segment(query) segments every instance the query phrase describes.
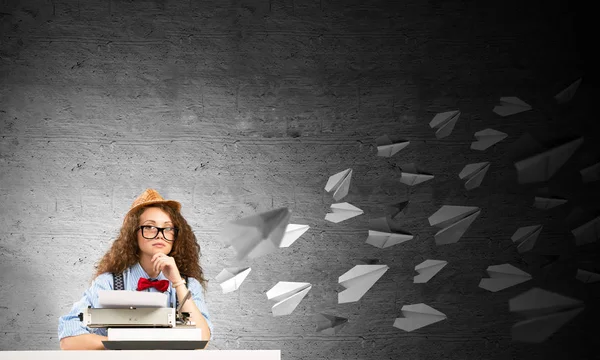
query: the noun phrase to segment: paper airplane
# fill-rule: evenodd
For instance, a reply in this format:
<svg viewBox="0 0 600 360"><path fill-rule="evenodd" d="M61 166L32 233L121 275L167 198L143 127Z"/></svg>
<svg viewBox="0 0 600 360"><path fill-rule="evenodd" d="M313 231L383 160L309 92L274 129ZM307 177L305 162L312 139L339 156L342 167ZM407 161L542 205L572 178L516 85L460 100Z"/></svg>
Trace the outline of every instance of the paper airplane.
<svg viewBox="0 0 600 360"><path fill-rule="evenodd" d="M594 182L599 180L600 178L600 162L597 163L581 170L580 171L581 176L584 183Z"/></svg>
<svg viewBox="0 0 600 360"><path fill-rule="evenodd" d="M496 292L532 279L531 275L509 264L499 265L489 266L487 269L490 278L482 278L479 284L479 287L493 292Z"/></svg>
<svg viewBox="0 0 600 360"><path fill-rule="evenodd" d="M248 258L252 259L270 253L279 248L291 215L290 211L286 208L280 208L240 219L227 223L220 233L220 239L228 246L232 246L235 250L237 254L237 261Z"/></svg>
<svg viewBox="0 0 600 360"><path fill-rule="evenodd" d="M409 164L405 164L400 167L402 172L401 175L400 182L410 186L413 186L432 179L435 177L433 175L422 172L413 162Z"/></svg>
<svg viewBox="0 0 600 360"><path fill-rule="evenodd" d="M326 213L325 220L336 223L338 223L356 216L363 214L362 210L346 202L340 203L332 204L330 207L332 211L331 213Z"/></svg>
<svg viewBox="0 0 600 360"><path fill-rule="evenodd" d="M249 267L233 267L224 269L216 276L215 280L220 283L221 288L223 294L231 292L237 290L248 275L252 269Z"/></svg>
<svg viewBox="0 0 600 360"><path fill-rule="evenodd" d="M443 205L439 210L428 218L430 225L443 228L435 234L435 240L437 245L455 243L459 241L460 239L480 213L481 211L478 207L460 206Z"/></svg>
<svg viewBox="0 0 600 360"><path fill-rule="evenodd" d="M382 136L376 139L377 149L377 156L386 157L390 157L392 156L410 144L410 141L402 140L394 137L390 138L387 134Z"/></svg>
<svg viewBox="0 0 600 360"><path fill-rule="evenodd" d="M580 78L566 88L554 96L555 99L558 104L563 104L569 102L574 96L579 86L582 81L582 78Z"/></svg>
<svg viewBox="0 0 600 360"><path fill-rule="evenodd" d="M587 283L592 283L599 282L600 280L600 274L581 269L578 269L576 275L576 279L582 282Z"/></svg>
<svg viewBox="0 0 600 360"><path fill-rule="evenodd" d="M458 120L461 114L459 110L455 110L436 114L429 124L430 127L437 129L435 134L438 139L444 138L450 135Z"/></svg>
<svg viewBox="0 0 600 360"><path fill-rule="evenodd" d="M465 186L466 190L471 190L475 188L479 187L488 170L490 166L490 162L480 162L466 165L458 175L460 179L466 179Z"/></svg>
<svg viewBox="0 0 600 360"><path fill-rule="evenodd" d="M292 244L307 231L310 227L309 225L293 224L288 224L285 231L283 238L281 242L280 247L288 247Z"/></svg>
<svg viewBox="0 0 600 360"><path fill-rule="evenodd" d="M269 300L278 301L275 305L272 306L272 312L273 316L279 316L291 314L312 287L310 283L300 282L288 282L280 281L267 292L266 295Z"/></svg>
<svg viewBox="0 0 600 360"><path fill-rule="evenodd" d="M402 230L397 223L392 220L391 217L381 217L374 219L370 219L369 224L368 237L365 243L381 248L385 248L413 239L413 235Z"/></svg>
<svg viewBox="0 0 600 360"><path fill-rule="evenodd" d="M500 105L498 105L493 108L493 112L499 115L504 117L515 114L530 110L533 108L528 104L516 97L500 97Z"/></svg>
<svg viewBox="0 0 600 360"><path fill-rule="evenodd" d="M571 231L574 236L576 241L576 245L579 246L591 243L596 242L600 236L600 216L595 218L574 229Z"/></svg>
<svg viewBox="0 0 600 360"><path fill-rule="evenodd" d="M541 343L584 309L583 302L538 288L533 288L509 300L509 308L510 312L520 313L530 318L517 323L511 329L512 340L531 343Z"/></svg>
<svg viewBox="0 0 600 360"><path fill-rule="evenodd" d="M400 215L404 215L406 210L407 204L408 206L409 201L405 201L398 203L389 206L392 210L391 214L390 215L392 219L396 218Z"/></svg>
<svg viewBox="0 0 600 360"><path fill-rule="evenodd" d="M334 175L330 176L326 184L325 189L328 192L334 192L333 197L335 201L338 201L346 196L348 193L351 181L352 173L352 169L349 168L345 170Z"/></svg>
<svg viewBox="0 0 600 360"><path fill-rule="evenodd" d="M508 136L506 133L502 132L492 129L488 128L477 132L474 135L478 141L472 142L470 149L477 150L483 151L501 141Z"/></svg>
<svg viewBox="0 0 600 360"><path fill-rule="evenodd" d="M542 225L534 225L532 226L521 227L516 230L516 232L512 235L511 239L514 243L518 243L517 249L519 253L523 253L529 251L533 248L540 233L543 227Z"/></svg>
<svg viewBox="0 0 600 360"><path fill-rule="evenodd" d="M447 265L447 261L435 260L425 260L425 261L415 266L415 270L420 274L415 276L412 283L426 283L444 267Z"/></svg>
<svg viewBox="0 0 600 360"><path fill-rule="evenodd" d="M571 141L516 162L514 164L518 174L518 181L520 184L540 182L549 180L566 162L580 146L583 142L583 137Z"/></svg>
<svg viewBox="0 0 600 360"><path fill-rule="evenodd" d="M344 303L355 302L359 300L389 268L387 265L355 265L354 267L339 277L338 282L347 289L339 293L338 294L338 304Z"/></svg>
<svg viewBox="0 0 600 360"><path fill-rule="evenodd" d="M551 209L568 202L568 200L562 198L554 197L542 197L536 196L534 200L534 207L539 209L546 210Z"/></svg>
<svg viewBox="0 0 600 360"><path fill-rule="evenodd" d="M446 319L446 315L423 303L418 303L420 304L404 305L401 310L403 317L395 319L393 326L408 332L421 328Z"/></svg>
<svg viewBox="0 0 600 360"><path fill-rule="evenodd" d="M340 317L332 315L324 314L318 314L314 316L317 323L317 327L316 331L328 335L335 335L347 324L348 320L347 318Z"/></svg>

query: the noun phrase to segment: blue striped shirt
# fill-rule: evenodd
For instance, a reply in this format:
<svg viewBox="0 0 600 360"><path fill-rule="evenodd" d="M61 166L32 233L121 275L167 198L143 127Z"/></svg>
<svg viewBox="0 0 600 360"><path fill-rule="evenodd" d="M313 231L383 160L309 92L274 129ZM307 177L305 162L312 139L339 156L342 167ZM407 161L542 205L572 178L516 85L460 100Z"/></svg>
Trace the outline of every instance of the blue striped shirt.
<svg viewBox="0 0 600 360"><path fill-rule="evenodd" d="M92 333L104 336L107 336L107 328L90 328L83 325L78 316L81 313L89 306L93 308L99 308L98 290L114 290L113 277L112 273L104 273L96 277L89 288L85 291L82 298L73 304L73 306L68 314L60 317L58 324L58 334L59 340L66 337ZM194 278L188 277L187 287L191 292L191 297L206 320L211 332L211 341L213 337L213 327L205 301L201 284ZM149 278L148 274L144 271L140 264L137 263L124 271L124 290L136 290L139 278ZM168 302L167 307L175 307L176 301L176 290L169 284L167 295ZM156 279L161 280L167 280L161 271ZM152 287L144 291L158 292L158 290Z"/></svg>

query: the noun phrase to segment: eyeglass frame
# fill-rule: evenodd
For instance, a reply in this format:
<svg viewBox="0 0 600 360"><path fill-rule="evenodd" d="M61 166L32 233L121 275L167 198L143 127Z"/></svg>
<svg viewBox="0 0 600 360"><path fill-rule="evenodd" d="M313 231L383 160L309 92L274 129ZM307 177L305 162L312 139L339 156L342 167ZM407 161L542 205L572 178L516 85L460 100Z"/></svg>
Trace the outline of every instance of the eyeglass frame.
<svg viewBox="0 0 600 360"><path fill-rule="evenodd" d="M165 227L163 228L151 225L142 225L137 228L142 231L141 234L144 239L151 240L155 239L159 236L158 235L162 233L164 239L167 241L171 242L177 239L177 234L178 236L179 229L175 227ZM143 228L152 228L152 227L157 229L158 230L155 236L151 238L148 238L143 235L144 231ZM164 231L166 229L173 229L174 231L174 239L170 240L166 238Z"/></svg>

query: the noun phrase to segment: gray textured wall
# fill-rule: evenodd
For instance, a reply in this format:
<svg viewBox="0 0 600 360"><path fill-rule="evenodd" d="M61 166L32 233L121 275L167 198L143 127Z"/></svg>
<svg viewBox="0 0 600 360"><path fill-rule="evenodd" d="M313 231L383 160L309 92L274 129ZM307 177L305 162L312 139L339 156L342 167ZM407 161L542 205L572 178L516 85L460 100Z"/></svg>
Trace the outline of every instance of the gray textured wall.
<svg viewBox="0 0 600 360"><path fill-rule="evenodd" d="M289 248L249 263L254 269L238 291L224 296L213 280L206 298L217 329L210 349L282 349L283 359L482 359L592 357L588 347L599 294L598 284L583 285L573 278L579 262L598 260L597 243L578 249L562 219L574 205L597 210L597 184L581 186L576 171L598 159L592 145L598 140L597 116L593 112L597 91L586 43L575 35L583 25L572 4L510 1L476 6L468 2L287 0L283 1L3 1L1 10L0 82L0 330L0 350L58 349L57 320L87 288L97 259L106 251L133 199L147 187L156 188L164 197L182 201L182 211L197 232L202 248L202 264L209 279L213 279L235 254L218 242L217 233L225 221L286 205L293 211L291 223L308 224L312 228ZM545 138L559 133L585 134L586 143L548 186L571 201L560 209L545 212L532 208L535 186L518 186L509 153L511 144L526 131ZM510 342L510 326L522 318L508 312L508 300L535 285L586 301L586 311L541 346ZM436 247L427 218L444 204L480 206L482 213L459 243ZM369 218L385 215L385 205L409 199L404 225L417 238L384 250L365 244ZM391 267L359 302L337 305L338 277L367 257ZM337 225L323 218L333 198L322 189L330 175L350 167L355 170L347 201L365 210L365 214ZM278 281L307 281L314 287L290 316L272 318L265 292ZM534 275L533 280L498 293L489 293L477 286L489 265L509 262ZM424 302L448 315L447 320L408 334L391 326L404 304ZM545 224L534 253L520 256L509 239L518 226ZM481 187L467 192L457 174L465 164L487 160L493 163ZM451 136L438 141L428 123L435 113L459 108L463 113ZM349 318L349 324L336 337L317 334L311 317L319 311ZM412 143L391 159L376 158L375 138L385 133L402 135ZM509 139L481 153L468 149L474 132L489 127L509 133ZM490 111L500 96L517 96L531 104L535 110L503 119ZM433 180L411 188L400 183L397 165L414 162L436 176ZM414 266L426 259L448 260L449 264L427 284L413 284ZM572 103L558 108L551 97L582 74L585 80Z"/></svg>

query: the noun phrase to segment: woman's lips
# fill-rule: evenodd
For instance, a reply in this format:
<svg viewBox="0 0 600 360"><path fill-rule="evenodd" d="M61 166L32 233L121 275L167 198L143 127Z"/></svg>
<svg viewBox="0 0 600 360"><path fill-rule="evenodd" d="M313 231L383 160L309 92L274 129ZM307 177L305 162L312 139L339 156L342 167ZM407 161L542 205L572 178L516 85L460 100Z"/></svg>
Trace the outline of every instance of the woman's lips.
<svg viewBox="0 0 600 360"><path fill-rule="evenodd" d="M165 245L160 243L155 243L157 244L153 244L152 246L157 247L165 247Z"/></svg>

